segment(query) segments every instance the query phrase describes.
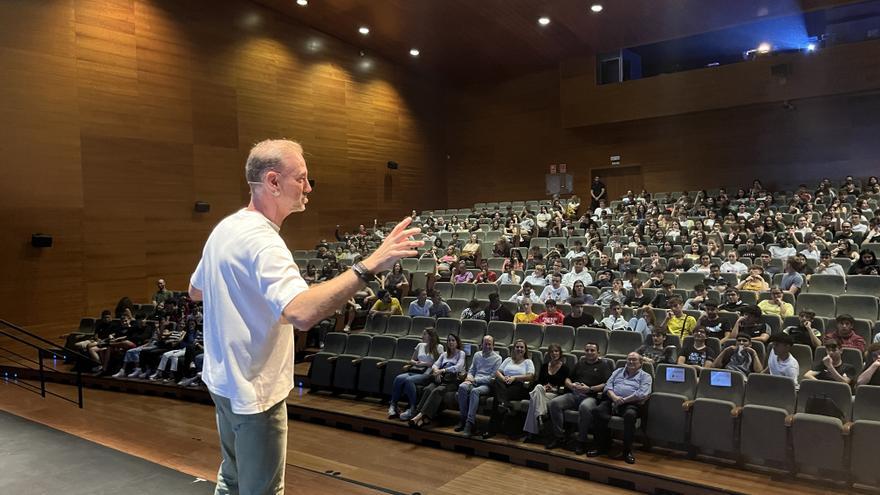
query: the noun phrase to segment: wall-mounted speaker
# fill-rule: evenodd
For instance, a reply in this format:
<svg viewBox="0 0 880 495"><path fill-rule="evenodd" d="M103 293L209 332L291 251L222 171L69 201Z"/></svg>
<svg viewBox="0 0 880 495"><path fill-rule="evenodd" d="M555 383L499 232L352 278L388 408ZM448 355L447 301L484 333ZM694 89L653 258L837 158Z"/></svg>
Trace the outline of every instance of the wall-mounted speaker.
<svg viewBox="0 0 880 495"><path fill-rule="evenodd" d="M33 247L38 248L47 248L52 247L53 243L53 237L50 235L37 233L32 235L31 243Z"/></svg>
<svg viewBox="0 0 880 495"><path fill-rule="evenodd" d="M387 167L392 170L396 170L399 168L399 164L395 161L391 160L387 162Z"/></svg>
<svg viewBox="0 0 880 495"><path fill-rule="evenodd" d="M195 212L204 213L208 212L210 209L210 204L206 202L202 201L196 201L194 206L194 210Z"/></svg>

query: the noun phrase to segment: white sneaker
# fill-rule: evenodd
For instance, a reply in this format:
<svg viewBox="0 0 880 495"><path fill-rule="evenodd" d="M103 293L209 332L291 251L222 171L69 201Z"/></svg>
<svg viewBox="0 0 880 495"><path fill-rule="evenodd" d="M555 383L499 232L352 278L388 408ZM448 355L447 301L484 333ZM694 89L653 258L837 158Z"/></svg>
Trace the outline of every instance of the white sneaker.
<svg viewBox="0 0 880 495"><path fill-rule="evenodd" d="M138 368L135 368L133 372L127 375L128 378L138 378L142 371L141 368L137 367Z"/></svg>
<svg viewBox="0 0 880 495"><path fill-rule="evenodd" d="M122 378L126 376L125 370L124 367L120 369L116 374L112 375L112 378Z"/></svg>
<svg viewBox="0 0 880 495"><path fill-rule="evenodd" d="M398 416L398 410L396 406L392 404L392 405L389 406L388 413L388 418L390 419Z"/></svg>
<svg viewBox="0 0 880 495"><path fill-rule="evenodd" d="M145 370L137 375L137 378L144 379L146 379L150 374L148 369L145 369Z"/></svg>
<svg viewBox="0 0 880 495"><path fill-rule="evenodd" d="M183 378L176 384L183 387L189 386L191 382L196 378L194 377L190 378Z"/></svg>
<svg viewBox="0 0 880 495"><path fill-rule="evenodd" d="M405 421L407 421L413 418L416 414L414 410L413 409L409 409L403 413L399 416L400 420Z"/></svg>
<svg viewBox="0 0 880 495"><path fill-rule="evenodd" d="M158 371L150 375L148 379L151 381L157 381L159 378L160 374Z"/></svg>

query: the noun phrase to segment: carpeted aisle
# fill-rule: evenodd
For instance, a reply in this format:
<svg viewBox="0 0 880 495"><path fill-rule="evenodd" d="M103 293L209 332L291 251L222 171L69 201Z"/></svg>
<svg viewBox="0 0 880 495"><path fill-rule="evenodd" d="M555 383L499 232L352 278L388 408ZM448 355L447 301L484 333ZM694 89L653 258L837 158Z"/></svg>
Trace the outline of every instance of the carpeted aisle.
<svg viewBox="0 0 880 495"><path fill-rule="evenodd" d="M89 494L126 495L213 494L214 484L142 459L103 446L46 426L0 411L0 493L22 495L84 495Z"/></svg>

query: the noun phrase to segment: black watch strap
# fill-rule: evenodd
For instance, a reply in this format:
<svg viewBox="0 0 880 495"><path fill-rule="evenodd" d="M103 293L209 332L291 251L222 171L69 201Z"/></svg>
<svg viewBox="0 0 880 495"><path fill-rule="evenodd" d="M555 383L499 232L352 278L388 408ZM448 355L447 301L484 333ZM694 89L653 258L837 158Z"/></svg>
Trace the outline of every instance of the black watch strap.
<svg viewBox="0 0 880 495"><path fill-rule="evenodd" d="M369 271L365 265L361 262L357 262L352 266L352 270L353 270L357 277L365 283L368 284L376 279L375 274Z"/></svg>

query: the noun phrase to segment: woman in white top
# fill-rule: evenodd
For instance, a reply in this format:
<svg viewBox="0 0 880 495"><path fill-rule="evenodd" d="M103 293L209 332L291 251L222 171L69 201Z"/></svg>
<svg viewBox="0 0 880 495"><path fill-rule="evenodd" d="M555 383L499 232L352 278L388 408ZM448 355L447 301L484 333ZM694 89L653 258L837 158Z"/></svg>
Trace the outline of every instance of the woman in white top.
<svg viewBox="0 0 880 495"><path fill-rule="evenodd" d="M394 378L388 415L390 419L398 416L397 403L402 395L406 396L410 409L400 416L402 420L408 420L414 416L417 396L416 386L426 384L431 380L432 376L430 371L433 364L443 352L443 346L439 344L438 337L433 328L426 328L422 335L422 342L416 345L408 369Z"/></svg>
<svg viewBox="0 0 880 495"><path fill-rule="evenodd" d="M535 369L532 360L525 356L529 355L526 342L518 338L514 343L512 355L504 360L496 372L492 387L494 398L488 431L482 435L484 439L492 438L497 432L504 418L510 411L510 400L521 400L529 398L529 394L526 383L535 380Z"/></svg>
<svg viewBox="0 0 880 495"><path fill-rule="evenodd" d="M461 375L465 370L465 354L461 348L461 342L458 336L451 333L447 338L446 350L433 364L430 372L432 380L423 390L421 399L415 409L417 414L408 422L411 427L419 428L430 423L432 419L436 417L442 405L444 394L448 391L456 391L461 380Z"/></svg>

